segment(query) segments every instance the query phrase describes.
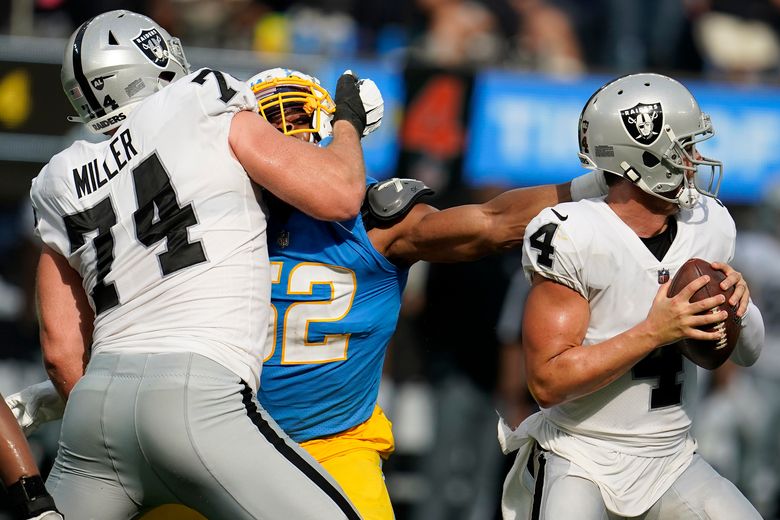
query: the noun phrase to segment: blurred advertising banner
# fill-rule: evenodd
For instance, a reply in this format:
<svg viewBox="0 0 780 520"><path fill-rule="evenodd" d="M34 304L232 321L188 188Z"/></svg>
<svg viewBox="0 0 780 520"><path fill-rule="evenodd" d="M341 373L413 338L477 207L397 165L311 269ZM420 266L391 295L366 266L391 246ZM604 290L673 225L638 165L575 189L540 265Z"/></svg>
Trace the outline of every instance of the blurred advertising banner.
<svg viewBox="0 0 780 520"><path fill-rule="evenodd" d="M472 98L470 132L464 168L464 182L475 186L494 184L509 186L521 186L565 181L585 171L580 167L577 157L577 124L581 109L592 93L611 78L594 76L571 81L557 80L532 74L500 71L485 71L477 77ZM761 201L765 189L780 178L780 94L779 88L716 84L682 80L699 102L703 110L711 115L716 136L699 146L702 155L723 161L725 173L719 197L728 202L749 204Z"/></svg>
<svg viewBox="0 0 780 520"><path fill-rule="evenodd" d="M402 121L398 129L401 151L397 176L418 178L423 181L436 192L433 202L441 207L466 202L462 177L463 163L470 119L469 108L475 73L468 71L457 71L417 66L404 68L403 75L407 101Z"/></svg>
<svg viewBox="0 0 780 520"><path fill-rule="evenodd" d="M363 141L368 175L381 179L396 175L422 179L445 199L457 199L462 189L497 185L509 187L565 181L583 172L577 157L576 127L583 104L610 77L590 76L566 81L529 73L492 70L477 71L432 69L421 66L408 66L401 60L360 60L287 55L259 55L255 53L214 49L193 49L188 54L194 68L214 64L241 79L269 67L286 66L317 76L333 96L339 74L350 68L361 77L374 79L384 96L385 112L382 127ZM56 40L12 42L6 38L0 44L0 171L7 185L0 200L26 196L30 180L50 157L77 139L100 139L64 119L73 112L59 85L62 42ZM722 160L726 168L720 197L729 203L759 203L767 187L780 181L780 88L718 84L683 80L712 118L716 136L699 147L703 155Z"/></svg>

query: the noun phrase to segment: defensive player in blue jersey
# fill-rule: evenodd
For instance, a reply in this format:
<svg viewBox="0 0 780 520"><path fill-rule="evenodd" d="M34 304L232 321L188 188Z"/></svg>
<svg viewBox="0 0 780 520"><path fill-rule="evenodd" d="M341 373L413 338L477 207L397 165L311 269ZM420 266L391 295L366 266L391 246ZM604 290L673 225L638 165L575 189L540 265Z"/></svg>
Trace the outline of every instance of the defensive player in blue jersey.
<svg viewBox="0 0 780 520"><path fill-rule="evenodd" d="M272 273L272 314L269 346L262 371L259 400L286 433L314 456L337 480L365 519L386 520L394 518L382 471L382 463L395 449L390 423L376 403L385 351L395 329L409 268L415 261L448 262L473 260L491 253L521 246L525 228L531 217L542 208L570 199L570 183L507 191L485 204L460 206L440 211L420 201L433 190L414 179L391 179L381 182L369 179L361 217L338 223L317 221L282 203L270 212L268 236ZM281 131L315 143L327 136L333 102L315 78L288 69L273 69L254 76L250 81L263 115ZM377 128L376 111L367 106L369 127ZM592 183L593 177L577 180L575 188Z"/></svg>

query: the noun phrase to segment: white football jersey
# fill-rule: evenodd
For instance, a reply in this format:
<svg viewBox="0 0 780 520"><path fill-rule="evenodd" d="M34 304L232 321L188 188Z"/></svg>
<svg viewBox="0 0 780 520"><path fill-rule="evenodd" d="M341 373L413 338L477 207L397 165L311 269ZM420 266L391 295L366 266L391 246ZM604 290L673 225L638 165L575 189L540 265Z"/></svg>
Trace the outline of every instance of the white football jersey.
<svg viewBox="0 0 780 520"><path fill-rule="evenodd" d="M661 282L672 278L684 262L694 256L709 261L730 262L734 253L735 225L727 210L716 200L703 196L695 208L678 212L676 237L660 262L635 233L610 208L601 198L561 204L544 210L529 224L525 235L523 256L524 268L530 277L534 272L567 286L580 293L589 302L590 320L583 345L600 343L629 329L645 319ZM623 453L645 456L664 456L676 452L686 440L691 424L690 408L695 398L696 367L671 346L654 351L616 381L589 395L543 410L544 415L561 430Z"/></svg>
<svg viewBox="0 0 780 520"><path fill-rule="evenodd" d="M80 141L53 157L32 182L31 197L36 215L36 231L45 243L67 258L71 266L79 272L96 315L92 353L133 351L139 353L183 351L199 353L218 362L257 388L267 328L270 296L270 278L265 229L266 222L258 191L232 153L227 139L233 115L241 110L257 110L254 95L245 83L217 71L201 69L167 86L138 105L110 139L98 144Z"/></svg>

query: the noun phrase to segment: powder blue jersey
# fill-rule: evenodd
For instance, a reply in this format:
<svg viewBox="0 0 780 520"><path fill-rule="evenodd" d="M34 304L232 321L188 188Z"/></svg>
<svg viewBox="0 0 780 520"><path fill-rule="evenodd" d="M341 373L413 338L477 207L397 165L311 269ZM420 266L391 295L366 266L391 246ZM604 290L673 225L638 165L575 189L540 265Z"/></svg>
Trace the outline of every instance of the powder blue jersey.
<svg viewBox="0 0 780 520"><path fill-rule="evenodd" d="M386 347L395 329L408 270L397 267L375 250L369 239L361 217L341 223L319 221L293 209L287 218L272 213L268 227L268 236L272 278L272 308L269 337L276 340L268 343L258 396L262 405L291 438L298 442L342 432L368 419L375 408Z"/></svg>

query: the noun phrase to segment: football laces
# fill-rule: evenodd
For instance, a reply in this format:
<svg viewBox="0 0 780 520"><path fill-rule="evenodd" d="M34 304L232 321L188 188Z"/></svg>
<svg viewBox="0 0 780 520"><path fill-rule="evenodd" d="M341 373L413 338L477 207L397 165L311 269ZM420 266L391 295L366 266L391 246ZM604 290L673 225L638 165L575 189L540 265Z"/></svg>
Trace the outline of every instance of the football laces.
<svg viewBox="0 0 780 520"><path fill-rule="evenodd" d="M719 350L727 346L728 340L726 335L726 331L725 322L721 321L714 326L714 330L720 333L720 337L717 341L715 349ZM720 311L720 307L715 307L711 311L714 315Z"/></svg>

